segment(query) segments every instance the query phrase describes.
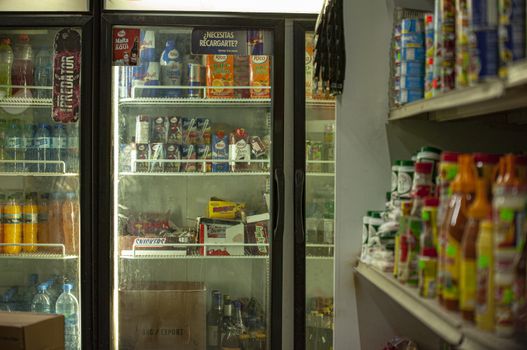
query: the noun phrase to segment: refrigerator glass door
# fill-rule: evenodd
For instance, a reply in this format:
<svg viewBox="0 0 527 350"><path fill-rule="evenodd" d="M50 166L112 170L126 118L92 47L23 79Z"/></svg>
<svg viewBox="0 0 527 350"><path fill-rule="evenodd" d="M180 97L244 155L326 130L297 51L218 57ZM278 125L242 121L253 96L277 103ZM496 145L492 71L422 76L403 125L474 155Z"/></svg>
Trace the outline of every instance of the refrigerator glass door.
<svg viewBox="0 0 527 350"><path fill-rule="evenodd" d="M272 110L273 32L258 30L220 30L185 27L137 27L113 26L112 104L113 166L113 343L114 349L173 349L269 348L271 219L270 196Z"/></svg>
<svg viewBox="0 0 527 350"><path fill-rule="evenodd" d="M334 217L335 177L335 98L313 91L313 33L307 32L305 36L305 102L305 161L306 165L305 190L305 227L306 305L306 349L328 350L333 348L333 311L334 279L334 233L335 221Z"/></svg>
<svg viewBox="0 0 527 350"><path fill-rule="evenodd" d="M64 303L57 301L64 289L71 288L68 305L77 303L80 299L80 201L79 151L81 36L80 28L0 28L0 201L2 220L0 227L0 309L6 311L28 311L65 313ZM66 319L66 349L76 349L80 347L80 310L78 306Z"/></svg>

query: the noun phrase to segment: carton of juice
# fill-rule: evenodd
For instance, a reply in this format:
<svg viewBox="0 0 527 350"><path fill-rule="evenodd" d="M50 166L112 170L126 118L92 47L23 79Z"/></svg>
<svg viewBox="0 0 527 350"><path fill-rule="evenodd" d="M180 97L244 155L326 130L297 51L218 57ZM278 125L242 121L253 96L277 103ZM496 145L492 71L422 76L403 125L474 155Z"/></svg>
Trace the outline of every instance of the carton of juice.
<svg viewBox="0 0 527 350"><path fill-rule="evenodd" d="M208 55L206 61L207 83L207 98L234 98L234 90L231 88L225 88L234 84L234 59L232 55Z"/></svg>
<svg viewBox="0 0 527 350"><path fill-rule="evenodd" d="M250 87L251 85L250 94L250 98L271 98L271 92L269 88L261 88L270 86L270 60L269 56L258 55L256 56L251 56L250 63Z"/></svg>
<svg viewBox="0 0 527 350"><path fill-rule="evenodd" d="M237 87L248 87L250 78L249 64L249 60L250 56L234 56L234 85ZM245 88L241 89L235 89L234 93L237 98L250 98L249 88Z"/></svg>

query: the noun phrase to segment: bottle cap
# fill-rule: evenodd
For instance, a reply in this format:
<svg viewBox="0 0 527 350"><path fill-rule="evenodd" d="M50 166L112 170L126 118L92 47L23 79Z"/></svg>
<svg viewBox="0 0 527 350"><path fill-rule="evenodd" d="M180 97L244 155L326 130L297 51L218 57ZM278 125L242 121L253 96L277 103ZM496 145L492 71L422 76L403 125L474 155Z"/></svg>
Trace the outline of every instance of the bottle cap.
<svg viewBox="0 0 527 350"><path fill-rule="evenodd" d="M67 283L63 285L63 290L66 292L70 292L73 288L72 284Z"/></svg>
<svg viewBox="0 0 527 350"><path fill-rule="evenodd" d="M429 146L423 146L425 147L421 147L420 152L428 152L432 153L441 154L441 149L435 147Z"/></svg>
<svg viewBox="0 0 527 350"><path fill-rule="evenodd" d="M47 284L46 283L42 283L41 285L40 283L37 287L37 290L40 292L45 292L48 288Z"/></svg>
<svg viewBox="0 0 527 350"><path fill-rule="evenodd" d="M448 162L457 163L458 161L458 159L459 153L455 152L443 152L441 155L441 161L444 162Z"/></svg>

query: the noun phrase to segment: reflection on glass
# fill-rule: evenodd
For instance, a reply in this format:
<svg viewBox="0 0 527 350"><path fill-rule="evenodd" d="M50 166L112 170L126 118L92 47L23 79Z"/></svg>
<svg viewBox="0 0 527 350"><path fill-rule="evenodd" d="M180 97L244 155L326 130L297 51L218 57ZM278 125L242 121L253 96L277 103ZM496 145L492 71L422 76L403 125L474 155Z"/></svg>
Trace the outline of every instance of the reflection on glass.
<svg viewBox="0 0 527 350"><path fill-rule="evenodd" d="M129 51L116 56L113 69L113 163L114 169L113 248L114 259L113 320L114 348L122 349L175 347L192 342L196 348L217 349L239 347L244 343L254 349L269 349L270 221L271 85L272 56L195 55L191 49L192 29L160 27L115 27L115 38L129 38ZM136 37L139 37L138 66L128 66L133 60ZM269 35L265 32L252 41L255 48Z"/></svg>
<svg viewBox="0 0 527 350"><path fill-rule="evenodd" d="M306 271L306 350L328 350L333 349L333 323L334 247L335 221L334 217L335 177L335 99L313 91L313 33L307 33L305 42L306 106L306 187L305 191Z"/></svg>

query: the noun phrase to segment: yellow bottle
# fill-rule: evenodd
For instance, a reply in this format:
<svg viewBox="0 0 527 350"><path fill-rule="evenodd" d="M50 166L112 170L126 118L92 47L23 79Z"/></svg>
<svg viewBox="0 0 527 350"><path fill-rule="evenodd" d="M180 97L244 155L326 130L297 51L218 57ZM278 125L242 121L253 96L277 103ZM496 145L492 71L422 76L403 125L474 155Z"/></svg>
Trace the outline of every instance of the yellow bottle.
<svg viewBox="0 0 527 350"><path fill-rule="evenodd" d="M5 196L4 194L0 194L0 243L4 243L4 234L3 215L3 208L5 204ZM4 247L2 246L0 246L0 254L3 253L4 249Z"/></svg>
<svg viewBox="0 0 527 350"><path fill-rule="evenodd" d="M10 196L4 208L4 243L11 244L20 244L21 242L22 226L21 221L22 217L21 206L17 202L15 196ZM4 246L4 252L8 254L18 254L21 250L21 246Z"/></svg>
<svg viewBox="0 0 527 350"><path fill-rule="evenodd" d="M477 280L476 295L475 318L477 327L486 331L493 331L495 327L494 283L494 256L493 228L491 220L482 220L480 226L479 235L477 239Z"/></svg>
<svg viewBox="0 0 527 350"><path fill-rule="evenodd" d="M38 242L38 207L36 201L36 193L30 193L26 198L26 202L23 208L22 216L23 220L22 228L23 234L23 243L28 244L33 244ZM31 246L24 246L23 249L24 252L37 252L37 246Z"/></svg>

